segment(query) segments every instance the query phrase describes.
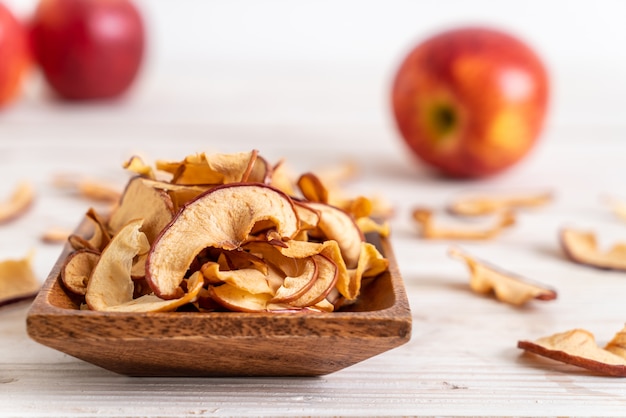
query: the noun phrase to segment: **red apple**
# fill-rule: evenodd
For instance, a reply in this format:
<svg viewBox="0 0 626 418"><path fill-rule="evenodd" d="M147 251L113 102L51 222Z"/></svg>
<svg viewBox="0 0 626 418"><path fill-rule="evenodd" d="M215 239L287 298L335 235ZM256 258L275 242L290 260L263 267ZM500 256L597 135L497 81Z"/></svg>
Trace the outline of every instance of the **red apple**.
<svg viewBox="0 0 626 418"><path fill-rule="evenodd" d="M549 89L549 81L546 69L540 58L528 45L508 34L491 29L470 27L447 31L427 39L412 50L398 69L392 88L392 100L394 116L403 139L419 158L447 175L463 178L485 177L500 172L518 162L532 149L540 134L547 112Z"/></svg>
<svg viewBox="0 0 626 418"><path fill-rule="evenodd" d="M66 99L79 100L112 98L121 95L131 86L137 75L144 56L145 33L143 20L138 10L130 0L43 0L38 4L32 24L32 39L35 55L48 83L59 96Z"/></svg>
<svg viewBox="0 0 626 418"><path fill-rule="evenodd" d="M0 106L3 106L16 99L20 92L22 85L31 63L30 52L26 30L7 7L0 3Z"/></svg>

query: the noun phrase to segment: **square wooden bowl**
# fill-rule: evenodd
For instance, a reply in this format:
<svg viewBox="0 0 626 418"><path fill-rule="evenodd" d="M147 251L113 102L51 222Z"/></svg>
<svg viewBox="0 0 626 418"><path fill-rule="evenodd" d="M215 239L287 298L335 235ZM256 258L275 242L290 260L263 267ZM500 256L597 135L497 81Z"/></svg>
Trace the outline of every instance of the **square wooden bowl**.
<svg viewBox="0 0 626 418"><path fill-rule="evenodd" d="M375 237L371 240L390 262L389 270L364 287L357 302L348 308L331 313L310 314L294 313L179 312L159 313L120 313L80 310L76 303L66 292L61 282L60 271L64 260L71 249L66 246L29 310L27 317L27 329L31 338L42 344L101 367L121 374L135 376L316 376L334 372L406 343L411 337L411 314L403 283L389 241Z"/></svg>

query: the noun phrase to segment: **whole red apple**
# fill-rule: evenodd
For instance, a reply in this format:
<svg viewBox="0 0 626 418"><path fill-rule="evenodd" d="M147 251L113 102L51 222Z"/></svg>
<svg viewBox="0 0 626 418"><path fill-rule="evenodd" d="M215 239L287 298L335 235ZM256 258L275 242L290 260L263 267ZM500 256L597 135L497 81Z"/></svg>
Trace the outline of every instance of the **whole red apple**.
<svg viewBox="0 0 626 418"><path fill-rule="evenodd" d="M427 39L412 50L398 69L392 88L393 112L401 135L414 153L424 161L447 175L463 178L485 177L502 171L522 159L531 149L536 142L543 126L547 111L549 91L549 79L543 63L536 53L522 41L508 34L488 28L470 27L446 31Z"/></svg>
<svg viewBox="0 0 626 418"><path fill-rule="evenodd" d="M42 0L37 7L32 24L32 42L35 55L48 83L61 98L77 100L115 98L124 92L131 86L137 75L144 56L145 32L143 20L138 10L130 0Z"/></svg>
<svg viewBox="0 0 626 418"><path fill-rule="evenodd" d="M24 27L4 4L0 3L0 106L3 106L16 99L20 92L22 85L31 63L30 51L28 42L27 33Z"/></svg>

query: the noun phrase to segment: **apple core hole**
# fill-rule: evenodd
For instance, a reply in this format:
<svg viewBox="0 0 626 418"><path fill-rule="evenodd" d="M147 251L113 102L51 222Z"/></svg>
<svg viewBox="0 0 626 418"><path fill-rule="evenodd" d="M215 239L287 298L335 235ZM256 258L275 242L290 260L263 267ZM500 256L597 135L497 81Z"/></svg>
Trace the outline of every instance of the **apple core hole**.
<svg viewBox="0 0 626 418"><path fill-rule="evenodd" d="M457 118L456 114L452 108L448 106L439 106L434 109L433 116L435 126L437 131L439 132L444 136L453 131L457 122Z"/></svg>

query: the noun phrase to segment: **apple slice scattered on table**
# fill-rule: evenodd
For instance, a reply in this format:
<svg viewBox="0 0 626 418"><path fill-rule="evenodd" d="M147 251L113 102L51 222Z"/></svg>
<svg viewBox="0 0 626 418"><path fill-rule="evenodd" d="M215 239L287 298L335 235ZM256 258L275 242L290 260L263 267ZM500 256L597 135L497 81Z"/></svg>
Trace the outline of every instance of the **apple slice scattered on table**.
<svg viewBox="0 0 626 418"><path fill-rule="evenodd" d="M558 293L547 286L529 281L514 274L491 265L485 262L479 261L456 247L451 247L448 253L453 257L461 260L466 263L471 273L470 282L470 287L474 292L482 294L488 294L493 292L498 300L517 306L522 305L533 299L545 301L556 299Z"/></svg>
<svg viewBox="0 0 626 418"><path fill-rule="evenodd" d="M19 217L26 213L33 203L35 198L35 189L31 182L27 181L23 181L18 183L8 200L0 202L0 224L6 223Z"/></svg>
<svg viewBox="0 0 626 418"><path fill-rule="evenodd" d="M588 331L581 329L575 329L541 338L535 341L522 340L518 342L518 347L529 352L564 363L570 364L608 376L626 377L626 328L618 332L614 337L604 348L600 348L596 343L594 335Z"/></svg>
<svg viewBox="0 0 626 418"><path fill-rule="evenodd" d="M560 244L567 258L576 263L592 267L603 269L626 271L626 243L616 243L607 251L603 252L599 249L595 232L583 231L571 228L565 228L560 231Z"/></svg>
<svg viewBox="0 0 626 418"><path fill-rule="evenodd" d="M2 306L32 298L36 295L40 288L40 284L36 277L32 267L32 254L22 259L12 260L12 259L0 261L0 306Z"/></svg>
<svg viewBox="0 0 626 418"><path fill-rule="evenodd" d="M535 192L499 193L490 192L465 194L454 199L448 206L448 211L456 215L469 216L478 216L490 214L505 210L510 210L524 208L533 208L543 206L549 203L553 198L553 193L548 191L539 191Z"/></svg>
<svg viewBox="0 0 626 418"><path fill-rule="evenodd" d="M414 209L412 213L413 219L420 225L422 237L426 239L470 240L484 240L491 239L500 234L506 228L515 225L515 216L513 212L509 211L504 211L497 214L493 224L479 227L463 225L456 225L452 227L447 227L441 226L435 223L433 211L427 208L420 207Z"/></svg>

